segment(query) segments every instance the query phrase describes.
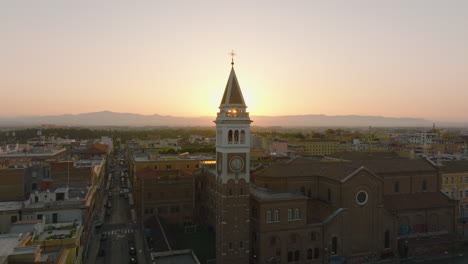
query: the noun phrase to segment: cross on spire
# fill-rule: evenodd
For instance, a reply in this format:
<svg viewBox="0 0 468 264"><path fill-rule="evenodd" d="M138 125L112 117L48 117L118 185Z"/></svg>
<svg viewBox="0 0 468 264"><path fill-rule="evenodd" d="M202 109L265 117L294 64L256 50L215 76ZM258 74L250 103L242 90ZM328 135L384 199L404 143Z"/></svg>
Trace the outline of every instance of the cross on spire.
<svg viewBox="0 0 468 264"><path fill-rule="evenodd" d="M234 54L234 50L233 50L228 54L230 55L232 60L231 63L232 67L234 64L234 56L238 55L235 53Z"/></svg>

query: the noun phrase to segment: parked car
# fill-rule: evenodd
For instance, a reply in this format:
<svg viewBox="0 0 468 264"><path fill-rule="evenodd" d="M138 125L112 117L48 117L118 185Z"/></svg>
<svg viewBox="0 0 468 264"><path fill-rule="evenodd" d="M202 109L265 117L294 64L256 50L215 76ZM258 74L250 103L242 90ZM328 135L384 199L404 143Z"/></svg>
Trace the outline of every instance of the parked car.
<svg viewBox="0 0 468 264"><path fill-rule="evenodd" d="M95 220L94 223L95 228L99 228L102 227L103 223L103 222L99 220Z"/></svg>
<svg viewBox="0 0 468 264"><path fill-rule="evenodd" d="M108 237L106 233L102 233L100 239L100 241L106 241Z"/></svg>
<svg viewBox="0 0 468 264"><path fill-rule="evenodd" d="M133 256L137 255L136 254L136 250L135 247L131 246L129 248L129 254Z"/></svg>

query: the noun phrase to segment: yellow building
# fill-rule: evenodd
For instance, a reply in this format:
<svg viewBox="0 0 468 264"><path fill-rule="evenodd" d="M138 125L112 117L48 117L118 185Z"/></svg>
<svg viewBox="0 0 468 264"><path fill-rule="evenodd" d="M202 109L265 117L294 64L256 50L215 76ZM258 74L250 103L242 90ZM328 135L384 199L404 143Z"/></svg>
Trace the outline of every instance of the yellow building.
<svg viewBox="0 0 468 264"><path fill-rule="evenodd" d="M295 144L294 150L298 152L299 153L303 153L311 155L326 155L335 153L341 151L340 145L339 141L334 140L320 139L316 139L314 140L300 141L296 143Z"/></svg>
<svg viewBox="0 0 468 264"><path fill-rule="evenodd" d="M459 205L459 218L468 219L468 161L464 161L453 161L443 162L441 169L441 189L445 194L454 199L460 200Z"/></svg>
<svg viewBox="0 0 468 264"><path fill-rule="evenodd" d="M215 160L214 157L198 155L194 156L188 154L190 153L185 153L177 155L171 155L161 154L154 152L150 152L141 150L139 151L135 151L130 154L130 160L129 164L130 172L133 176L139 170L145 168L149 168L156 171L167 170L180 170L184 172L191 173L201 167L200 162L206 161L210 161Z"/></svg>

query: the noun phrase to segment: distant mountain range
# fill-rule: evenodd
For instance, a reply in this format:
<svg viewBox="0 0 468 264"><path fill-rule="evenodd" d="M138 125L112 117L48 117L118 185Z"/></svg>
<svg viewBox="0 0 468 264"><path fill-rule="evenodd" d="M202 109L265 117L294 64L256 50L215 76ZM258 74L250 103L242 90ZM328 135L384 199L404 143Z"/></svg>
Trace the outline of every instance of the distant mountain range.
<svg viewBox="0 0 468 264"><path fill-rule="evenodd" d="M210 126L214 126L215 116L189 117L181 117L156 115L144 115L128 113L121 113L106 111L87 113L73 115L69 114L52 116L35 116L8 118L0 118L0 127L25 126L36 126L44 124L49 124L71 126L198 126L203 127ZM365 127L369 126L378 127L431 127L434 121L418 118L399 118L376 116L360 116L354 115L338 116L316 115L290 115L286 116L251 116L254 126L308 127ZM437 127L468 127L468 122L436 122Z"/></svg>

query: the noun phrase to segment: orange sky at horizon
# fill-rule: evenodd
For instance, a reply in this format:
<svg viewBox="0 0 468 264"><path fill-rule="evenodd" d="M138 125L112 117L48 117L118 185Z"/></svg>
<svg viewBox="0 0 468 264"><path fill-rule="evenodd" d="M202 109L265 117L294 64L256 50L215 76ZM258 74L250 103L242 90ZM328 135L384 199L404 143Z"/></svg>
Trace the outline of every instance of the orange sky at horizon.
<svg viewBox="0 0 468 264"><path fill-rule="evenodd" d="M468 105L465 101L468 95L468 18L463 11L468 9L468 2L408 1L399 0L390 2L362 1L352 4L346 1L300 1L290 4L279 1L238 2L208 1L194 3L190 1L130 3L125 1L113 1L109 4L86 1L75 3L47 0L40 3L0 2L0 31L4 40L0 45L0 84L3 99L0 105L0 117L75 114L108 110L114 112L179 116L215 116L230 70L230 49L236 50L235 69L250 115L301 115L305 114L352 115L423 118L435 121L468 121Z"/></svg>

